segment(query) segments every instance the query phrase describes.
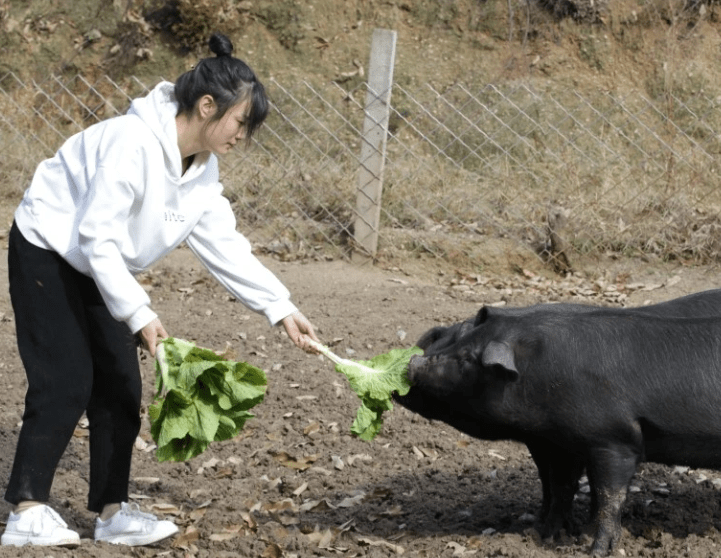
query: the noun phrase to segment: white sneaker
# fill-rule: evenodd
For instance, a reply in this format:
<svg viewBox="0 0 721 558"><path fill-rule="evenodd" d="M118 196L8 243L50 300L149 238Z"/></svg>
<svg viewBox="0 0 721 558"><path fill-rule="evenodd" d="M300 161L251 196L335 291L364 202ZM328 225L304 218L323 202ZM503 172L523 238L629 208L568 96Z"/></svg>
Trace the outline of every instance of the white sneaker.
<svg viewBox="0 0 721 558"><path fill-rule="evenodd" d="M96 524L94 537L96 542L103 542L133 546L139 546L152 544L170 537L178 532L178 528L172 521L164 520L158 520L156 516L140 511L137 504L121 503L121 509L106 521L96 520Z"/></svg>
<svg viewBox="0 0 721 558"><path fill-rule="evenodd" d="M0 544L16 546L30 545L53 546L77 546L81 543L78 533L67 528L67 525L57 513L47 505L41 504L32 507L20 513L10 513L5 530L0 539Z"/></svg>

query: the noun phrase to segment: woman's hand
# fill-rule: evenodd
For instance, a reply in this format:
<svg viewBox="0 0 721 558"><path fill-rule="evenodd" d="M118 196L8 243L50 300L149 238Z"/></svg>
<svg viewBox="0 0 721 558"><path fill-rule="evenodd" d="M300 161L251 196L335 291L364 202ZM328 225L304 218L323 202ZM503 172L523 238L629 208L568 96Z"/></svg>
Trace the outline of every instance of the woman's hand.
<svg viewBox="0 0 721 558"><path fill-rule="evenodd" d="M151 357L155 358L156 348L158 343L169 336L159 319L157 317L139 331L138 335L144 348L149 351Z"/></svg>
<svg viewBox="0 0 721 558"><path fill-rule="evenodd" d="M301 312L297 311L285 318L281 321L288 335L295 345L307 352L312 353L319 352L310 344L309 340L320 342L315 333L311 323Z"/></svg>

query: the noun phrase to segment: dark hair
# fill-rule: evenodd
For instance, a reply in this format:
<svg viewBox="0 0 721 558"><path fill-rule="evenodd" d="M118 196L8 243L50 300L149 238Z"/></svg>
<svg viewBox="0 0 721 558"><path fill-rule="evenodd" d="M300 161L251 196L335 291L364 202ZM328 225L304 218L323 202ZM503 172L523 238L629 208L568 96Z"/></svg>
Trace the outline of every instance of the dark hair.
<svg viewBox="0 0 721 558"><path fill-rule="evenodd" d="M247 139L250 140L254 132L261 126L268 114L269 104L265 89L251 68L243 61L232 56L233 46L228 37L219 33L214 33L209 40L210 50L217 56L201 59L195 67L181 75L176 81L174 91L176 99L179 104L178 114L191 113L199 99L205 95L211 95L218 109L213 120L220 119L235 103L250 100L250 108L246 125Z"/></svg>

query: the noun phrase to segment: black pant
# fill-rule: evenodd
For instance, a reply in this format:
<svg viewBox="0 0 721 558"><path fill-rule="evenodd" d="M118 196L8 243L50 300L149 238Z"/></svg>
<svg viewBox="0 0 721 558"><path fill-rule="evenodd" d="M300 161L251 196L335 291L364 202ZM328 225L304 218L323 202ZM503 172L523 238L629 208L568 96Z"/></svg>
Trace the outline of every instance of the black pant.
<svg viewBox="0 0 721 558"><path fill-rule="evenodd" d="M79 419L85 411L89 422L90 468L88 509L99 513L105 504L127 501L131 456L140 425L141 382L135 338L126 325L111 316L93 280L75 270L55 252L39 248L27 241L14 223L10 233L8 258L10 294L15 315L18 347L28 380L24 414L13 466L5 497L12 505L24 500L47 502L57 465L69 442Z"/></svg>

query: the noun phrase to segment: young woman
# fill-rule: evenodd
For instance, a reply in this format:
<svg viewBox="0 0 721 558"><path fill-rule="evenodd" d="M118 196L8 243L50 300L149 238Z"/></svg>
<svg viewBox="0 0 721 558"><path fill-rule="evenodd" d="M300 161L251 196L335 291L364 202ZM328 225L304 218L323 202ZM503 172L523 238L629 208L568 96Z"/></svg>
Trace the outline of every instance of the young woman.
<svg viewBox="0 0 721 558"><path fill-rule="evenodd" d="M162 82L145 97L134 100L127 114L94 125L67 140L54 157L40 164L17 211L10 235L9 258L10 293L16 320L18 346L28 380L23 421L5 499L15 505L1 539L3 545L77 545L80 537L47 504L55 469L83 412L87 415L90 432L90 468L88 509L98 513L94 539L119 544L146 546L178 532L172 521L162 521L127 504L131 456L140 425L141 384L136 340L154 356L157 343L168 335L134 275L152 265L184 241L207 268L237 298L255 312L263 313L271 324L282 323L291 340L302 349L313 352L308 340L318 340L310 321L291 303L287 289L252 255L248 241L236 231L236 221L228 201L222 195L216 155L227 153L237 142L248 142L268 115L268 101L263 87L247 64L232 56L232 45L226 36L215 34L208 43L215 56L201 60L195 68L180 76L175 84Z"/></svg>

